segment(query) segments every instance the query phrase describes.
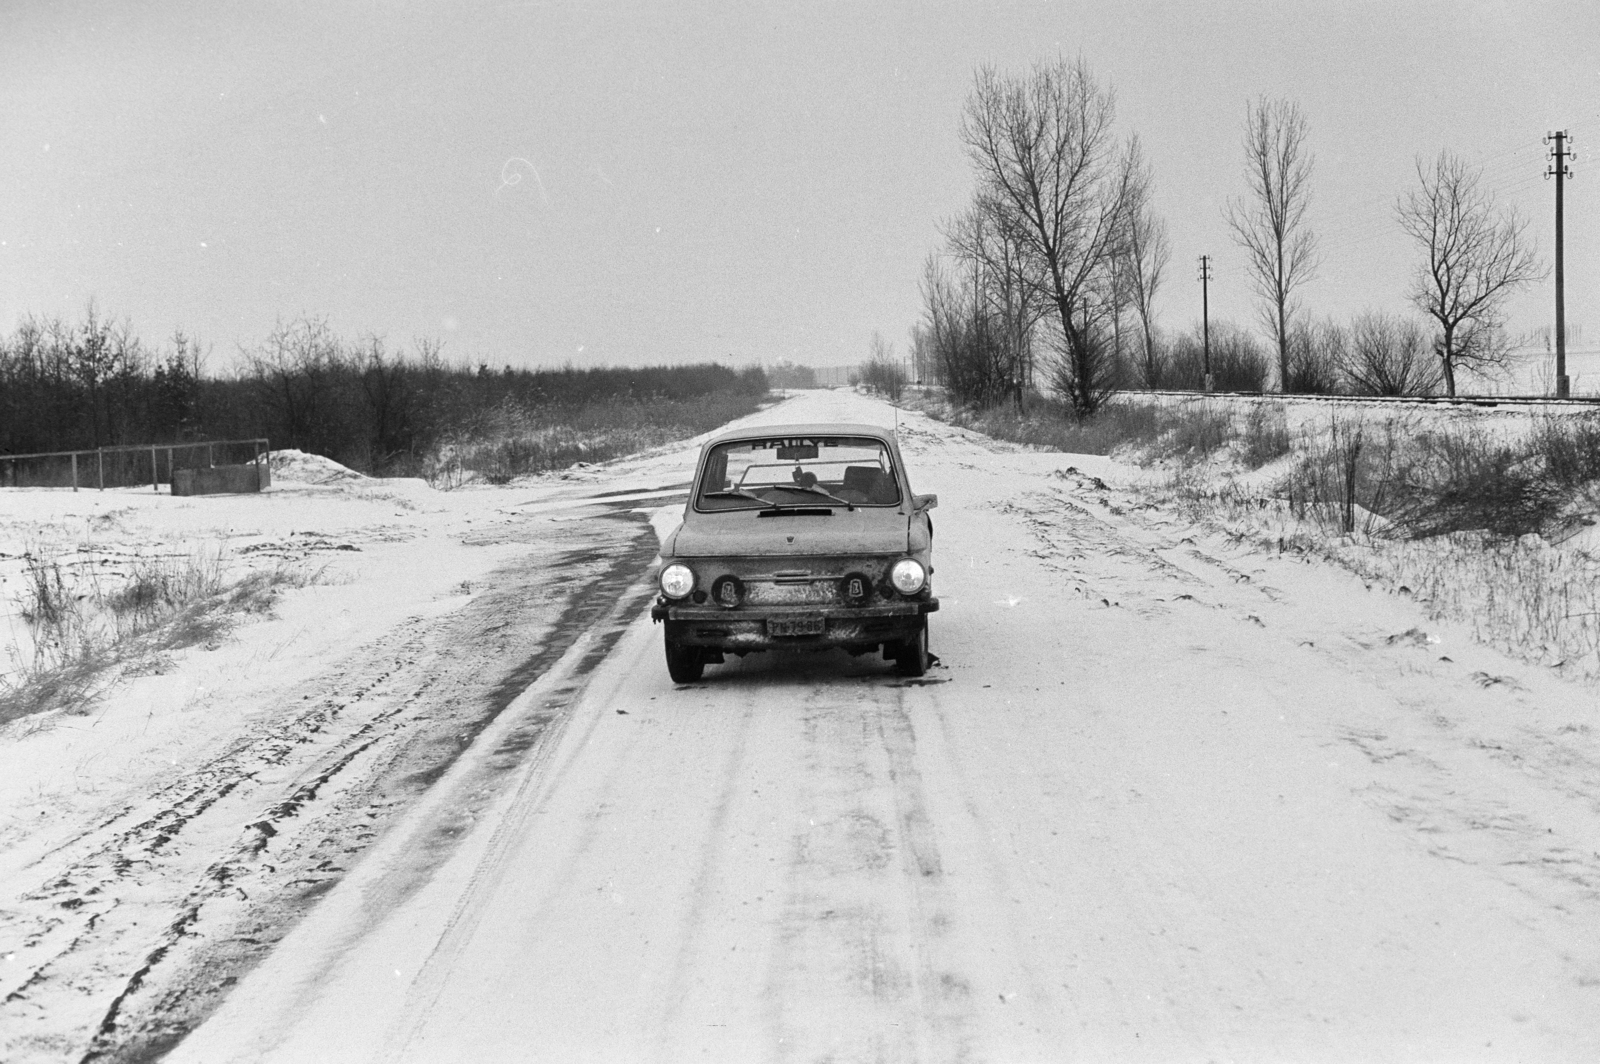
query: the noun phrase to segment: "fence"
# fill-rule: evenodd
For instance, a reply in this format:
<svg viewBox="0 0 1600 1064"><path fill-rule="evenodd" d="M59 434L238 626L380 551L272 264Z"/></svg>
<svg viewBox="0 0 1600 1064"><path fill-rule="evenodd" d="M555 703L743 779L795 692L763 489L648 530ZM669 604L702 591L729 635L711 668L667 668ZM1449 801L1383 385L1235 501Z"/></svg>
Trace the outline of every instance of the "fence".
<svg viewBox="0 0 1600 1064"><path fill-rule="evenodd" d="M161 483L172 485L175 471L255 463L260 483L264 487L270 474L270 446L267 438L251 439L103 447L94 449L0 456L0 487L91 487L103 490L108 487L126 487L147 484L159 492Z"/></svg>

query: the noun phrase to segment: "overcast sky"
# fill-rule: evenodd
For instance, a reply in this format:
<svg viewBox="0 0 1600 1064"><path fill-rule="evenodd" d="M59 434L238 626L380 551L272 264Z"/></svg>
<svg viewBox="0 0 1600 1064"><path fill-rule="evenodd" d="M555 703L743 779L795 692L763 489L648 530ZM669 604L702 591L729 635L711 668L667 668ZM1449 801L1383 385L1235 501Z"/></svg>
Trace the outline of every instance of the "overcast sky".
<svg viewBox="0 0 1600 1064"><path fill-rule="evenodd" d="M151 342L179 327L213 345L213 369L264 337L279 317L324 316L341 335L439 339L453 359L519 364L627 364L715 359L843 364L861 360L876 329L903 351L920 310L917 276L946 219L964 208L973 183L956 127L977 64L1020 70L1038 58L1081 55L1117 95L1121 128L1140 135L1156 175L1156 207L1170 225L1174 255L1157 311L1165 326L1184 329L1200 315L1195 257L1215 256L1212 314L1254 325L1241 259L1220 217L1225 201L1243 190L1241 132L1246 100L1261 93L1295 99L1308 117L1316 163L1311 224L1322 236L1323 266L1304 303L1316 315L1400 309L1415 253L1393 224L1394 196L1414 182L1414 159L1448 148L1486 166L1486 181L1529 214L1547 260L1553 252L1553 187L1543 174L1546 131L1568 127L1580 155L1567 190L1567 307L1575 347L1600 347L1600 166L1600 44L1600 3L1281 0L936 4L442 2L429 4L0 0L0 329L30 314L79 319L89 299ZM1553 284L1546 280L1514 303L1514 329L1534 329L1553 320Z"/></svg>

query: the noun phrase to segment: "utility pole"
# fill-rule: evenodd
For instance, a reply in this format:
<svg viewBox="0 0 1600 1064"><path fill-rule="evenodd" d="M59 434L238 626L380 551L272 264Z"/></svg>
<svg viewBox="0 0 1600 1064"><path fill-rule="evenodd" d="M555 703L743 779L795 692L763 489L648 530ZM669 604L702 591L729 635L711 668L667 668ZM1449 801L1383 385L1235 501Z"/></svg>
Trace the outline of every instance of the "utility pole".
<svg viewBox="0 0 1600 1064"><path fill-rule="evenodd" d="M1566 130L1559 130L1545 137L1547 143L1553 140L1554 146L1550 154L1552 163L1544 176L1555 178L1555 270L1556 308L1555 331L1556 359L1556 389L1558 398L1567 398L1570 394L1570 380L1566 371L1566 346L1564 304L1564 254L1563 179L1572 177L1567 161L1577 156L1565 148L1571 142Z"/></svg>
<svg viewBox="0 0 1600 1064"><path fill-rule="evenodd" d="M1203 330L1203 390L1208 393L1213 391L1214 383L1211 370L1209 336L1208 285L1212 275L1209 256L1204 254L1199 257L1200 267L1199 279L1202 284Z"/></svg>

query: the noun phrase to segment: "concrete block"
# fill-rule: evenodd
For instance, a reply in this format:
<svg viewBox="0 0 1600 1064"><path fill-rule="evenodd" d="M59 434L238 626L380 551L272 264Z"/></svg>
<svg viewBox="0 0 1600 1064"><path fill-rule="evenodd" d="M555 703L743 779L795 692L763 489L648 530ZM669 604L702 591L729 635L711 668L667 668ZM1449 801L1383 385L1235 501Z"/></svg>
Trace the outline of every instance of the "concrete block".
<svg viewBox="0 0 1600 1064"><path fill-rule="evenodd" d="M178 469L173 471L172 494L178 496L226 493L243 493L258 492L270 482L266 462L258 464L232 465L193 469Z"/></svg>

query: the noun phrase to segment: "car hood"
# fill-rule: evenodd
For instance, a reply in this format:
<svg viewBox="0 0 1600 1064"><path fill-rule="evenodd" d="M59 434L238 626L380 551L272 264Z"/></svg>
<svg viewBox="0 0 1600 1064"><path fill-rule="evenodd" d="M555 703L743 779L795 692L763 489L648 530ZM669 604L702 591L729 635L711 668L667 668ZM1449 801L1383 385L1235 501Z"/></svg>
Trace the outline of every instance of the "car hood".
<svg viewBox="0 0 1600 1064"><path fill-rule="evenodd" d="M852 511L838 508L830 515L785 515L759 517L756 510L731 511L711 514L691 513L663 545L663 556L689 557L791 555L888 554L903 553L908 550L908 517L896 509L862 508Z"/></svg>

